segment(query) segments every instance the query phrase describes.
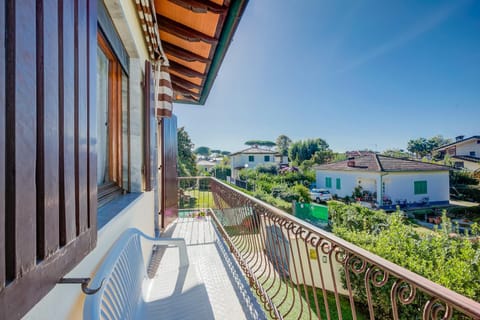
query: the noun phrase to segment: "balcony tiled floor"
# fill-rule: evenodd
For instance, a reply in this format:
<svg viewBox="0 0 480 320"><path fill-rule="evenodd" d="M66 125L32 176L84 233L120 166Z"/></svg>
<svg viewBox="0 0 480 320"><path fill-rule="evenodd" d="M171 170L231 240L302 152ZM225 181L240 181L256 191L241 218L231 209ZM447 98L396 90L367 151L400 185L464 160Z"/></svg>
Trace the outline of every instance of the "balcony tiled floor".
<svg viewBox="0 0 480 320"><path fill-rule="evenodd" d="M265 316L249 287L236 262L209 217L200 219L196 218L180 218L163 232L162 237L185 238L190 262L190 267L194 268L202 283L204 284L214 319L265 319ZM158 271L171 269L178 261L178 253L176 249L168 249L160 254ZM193 319L198 319L198 315L192 314L186 314L186 319L191 315ZM206 301L206 297L202 297L201 301Z"/></svg>

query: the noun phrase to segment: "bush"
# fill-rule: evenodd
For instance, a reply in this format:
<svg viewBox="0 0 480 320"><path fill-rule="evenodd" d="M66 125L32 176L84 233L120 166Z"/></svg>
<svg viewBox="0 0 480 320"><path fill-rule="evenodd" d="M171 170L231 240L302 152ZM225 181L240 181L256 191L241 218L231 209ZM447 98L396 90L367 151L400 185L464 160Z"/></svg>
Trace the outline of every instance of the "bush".
<svg viewBox="0 0 480 320"><path fill-rule="evenodd" d="M450 185L452 186L465 185L478 185L479 181L478 180L474 178L473 174L467 171L459 170L451 170L450 173Z"/></svg>

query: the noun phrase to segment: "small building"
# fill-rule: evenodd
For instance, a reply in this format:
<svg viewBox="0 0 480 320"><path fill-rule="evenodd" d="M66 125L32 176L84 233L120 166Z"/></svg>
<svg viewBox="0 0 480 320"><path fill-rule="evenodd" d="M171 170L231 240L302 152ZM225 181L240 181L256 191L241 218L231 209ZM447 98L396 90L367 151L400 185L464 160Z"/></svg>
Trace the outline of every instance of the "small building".
<svg viewBox="0 0 480 320"><path fill-rule="evenodd" d="M456 137L456 141L452 143L439 147L433 150L433 152L438 154L442 159L448 154L452 159L456 168L463 168L470 171L480 171L480 136L476 135L468 138L464 138L464 136L460 136Z"/></svg>
<svg viewBox="0 0 480 320"><path fill-rule="evenodd" d="M215 161L205 160L198 160L196 164L200 175L210 171L217 163Z"/></svg>
<svg viewBox="0 0 480 320"><path fill-rule="evenodd" d="M397 205L403 206L442 205L449 204L449 167L416 161L385 156L374 153L334 163L316 166L316 183L318 188L325 188L338 197L351 197L356 193L357 200L372 203L381 208L393 208Z"/></svg>
<svg viewBox="0 0 480 320"><path fill-rule="evenodd" d="M240 170L247 168L254 168L260 165L268 164L272 164L279 165L286 162L288 163L288 159L284 159L287 157L282 156L275 151L263 149L256 146L234 153L230 155L231 162L232 178L238 178Z"/></svg>

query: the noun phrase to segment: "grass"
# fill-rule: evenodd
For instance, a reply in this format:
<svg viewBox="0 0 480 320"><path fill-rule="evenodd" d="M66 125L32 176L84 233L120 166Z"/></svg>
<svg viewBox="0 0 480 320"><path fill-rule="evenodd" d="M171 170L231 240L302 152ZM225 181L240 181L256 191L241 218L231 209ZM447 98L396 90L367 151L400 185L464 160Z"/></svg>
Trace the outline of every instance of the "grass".
<svg viewBox="0 0 480 320"><path fill-rule="evenodd" d="M274 283L272 279L263 279L264 283L262 287L267 288L272 286L269 291L274 304L278 306L280 314L286 319L318 318L317 314L317 310L315 302L315 292L320 312L321 319L327 319L327 313L323 297L323 291L309 286L299 285L300 291L298 291L296 284L292 289L292 284L283 280L278 282L278 277ZM350 304L348 297L343 296L339 296L340 307L342 319L353 319ZM327 292L327 301L330 317L332 319L339 319L335 296L333 292ZM368 319L369 317L361 311L356 303L356 314L358 320ZM307 292L308 300L305 295L305 290ZM283 302L286 295L286 299Z"/></svg>
<svg viewBox="0 0 480 320"><path fill-rule="evenodd" d="M179 207L180 209L195 208L215 208L212 192L208 191L190 190L184 191L184 200L180 199Z"/></svg>

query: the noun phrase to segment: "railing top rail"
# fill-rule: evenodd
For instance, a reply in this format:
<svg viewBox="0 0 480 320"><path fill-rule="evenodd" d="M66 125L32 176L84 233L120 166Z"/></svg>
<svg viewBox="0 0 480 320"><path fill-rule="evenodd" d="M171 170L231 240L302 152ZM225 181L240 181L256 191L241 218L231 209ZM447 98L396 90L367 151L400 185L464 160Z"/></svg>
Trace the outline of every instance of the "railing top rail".
<svg viewBox="0 0 480 320"><path fill-rule="evenodd" d="M203 178L208 178L233 192L239 193L250 202L257 206L261 207L273 214L298 225L308 232L318 235L322 239L326 240L338 246L371 264L381 268L397 278L402 279L420 289L424 292L430 295L438 298L451 305L455 306L455 308L476 319L480 319L480 303L466 297L442 286L419 275L353 244L342 239L329 232L323 230L268 204L238 190L213 177L200 177Z"/></svg>

